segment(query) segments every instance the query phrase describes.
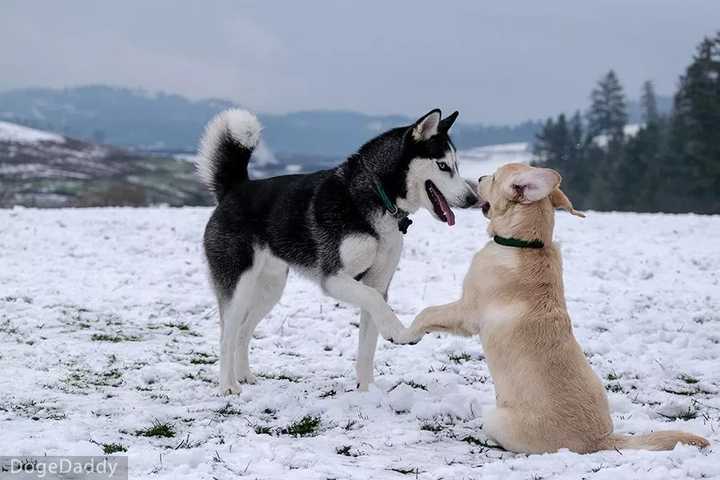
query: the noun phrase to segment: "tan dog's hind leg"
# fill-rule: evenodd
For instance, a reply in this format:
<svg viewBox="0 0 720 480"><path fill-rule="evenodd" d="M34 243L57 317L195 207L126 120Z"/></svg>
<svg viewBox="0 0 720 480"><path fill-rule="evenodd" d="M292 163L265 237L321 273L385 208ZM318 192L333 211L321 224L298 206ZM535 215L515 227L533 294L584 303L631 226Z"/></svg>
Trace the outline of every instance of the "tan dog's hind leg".
<svg viewBox="0 0 720 480"><path fill-rule="evenodd" d="M525 453L540 453L527 444L527 435L517 431L519 426L534 427L531 425L527 425L527 421L523 422L518 416L518 412L511 408L497 407L484 407L482 411L483 429L486 435L506 449L511 451Z"/></svg>

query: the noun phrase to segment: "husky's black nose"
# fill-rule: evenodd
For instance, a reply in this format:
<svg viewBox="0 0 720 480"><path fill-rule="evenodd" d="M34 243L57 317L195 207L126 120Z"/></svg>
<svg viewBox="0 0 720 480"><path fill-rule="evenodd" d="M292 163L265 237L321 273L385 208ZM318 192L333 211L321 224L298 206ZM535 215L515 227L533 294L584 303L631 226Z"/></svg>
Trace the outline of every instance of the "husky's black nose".
<svg viewBox="0 0 720 480"><path fill-rule="evenodd" d="M465 198L465 208L469 208L477 204L479 200L478 196L477 196L473 194L468 194Z"/></svg>

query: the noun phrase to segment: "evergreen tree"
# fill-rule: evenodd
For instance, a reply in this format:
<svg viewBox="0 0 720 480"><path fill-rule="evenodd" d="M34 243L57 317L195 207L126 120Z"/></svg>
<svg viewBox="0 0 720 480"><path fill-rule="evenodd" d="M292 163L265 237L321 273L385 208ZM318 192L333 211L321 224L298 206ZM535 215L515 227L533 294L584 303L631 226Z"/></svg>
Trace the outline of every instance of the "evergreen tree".
<svg viewBox="0 0 720 480"><path fill-rule="evenodd" d="M552 163L554 155L553 150L553 141L555 126L553 118L548 118L541 129L536 135L535 141L533 145L533 152L535 156L537 164L547 164Z"/></svg>
<svg viewBox="0 0 720 480"><path fill-rule="evenodd" d="M565 115L561 113L555 122L551 117L546 122L542 130L536 136L536 141L534 145L534 152L538 164L546 165L556 169L561 172L566 169L568 161L570 134Z"/></svg>
<svg viewBox="0 0 720 480"><path fill-rule="evenodd" d="M647 124L658 122L659 117L656 97L652 80L644 82L642 87L641 104L643 117L643 121Z"/></svg>
<svg viewBox="0 0 720 480"><path fill-rule="evenodd" d="M622 164L618 165L616 178L620 179L620 189L616 189L616 200L622 210L626 210L643 212L648 211L658 211L660 202L664 202L663 190L659 188L664 181L662 174L663 163L666 158L665 149L667 134L667 120L660 116L655 120L649 122L638 131L636 135L627 141ZM667 207L663 210L667 212Z"/></svg>
<svg viewBox="0 0 720 480"><path fill-rule="evenodd" d="M610 70L599 82L591 94L591 105L588 115L588 133L592 138L602 134L608 136L608 142L622 141L627 120L626 102L623 89L614 71Z"/></svg>
<svg viewBox="0 0 720 480"><path fill-rule="evenodd" d="M617 168L623 160L624 139L624 128L627 122L626 102L623 89L614 71L610 70L599 82L591 94L591 105L588 114L588 136L585 157L592 167L588 181L589 185L587 200L589 205L596 210L618 209L618 204L616 192L621 189L621 180L617 175ZM604 142L597 139L600 135L604 136Z"/></svg>
<svg viewBox="0 0 720 480"><path fill-rule="evenodd" d="M559 115L556 120L549 118L541 131L537 134L534 146L535 164L555 169L563 176L563 188L566 194L570 195L578 207L583 207L583 199L587 192L587 179L583 174L584 170L583 153L583 143L584 135L582 121L579 111L568 122L564 114Z"/></svg>
<svg viewBox="0 0 720 480"><path fill-rule="evenodd" d="M676 202L676 208L681 211L720 212L720 199L717 194L720 188L720 32L713 38L705 38L698 47L697 52L681 80L679 90L675 96L670 146L665 173L673 179L669 189Z"/></svg>
<svg viewBox="0 0 720 480"><path fill-rule="evenodd" d="M576 205L580 208L587 208L587 194L589 190L590 180L592 173L589 168L590 164L586 160L586 152L585 135L581 113L578 110L571 118L569 126L568 148L568 161L564 172L563 183L563 187L566 193L574 199Z"/></svg>
<svg viewBox="0 0 720 480"><path fill-rule="evenodd" d="M624 94L616 75L611 70L598 84L591 94L592 104L588 112L586 126L577 112L568 122L564 114L548 120L538 135L535 150L538 163L558 170L563 176L563 187L578 207L583 209L645 211L720 213L720 90L720 34L703 40L681 80L675 97L673 113L669 118L659 113L653 85L647 81L642 88L642 103L645 125L632 137L625 137L624 129L627 119Z"/></svg>

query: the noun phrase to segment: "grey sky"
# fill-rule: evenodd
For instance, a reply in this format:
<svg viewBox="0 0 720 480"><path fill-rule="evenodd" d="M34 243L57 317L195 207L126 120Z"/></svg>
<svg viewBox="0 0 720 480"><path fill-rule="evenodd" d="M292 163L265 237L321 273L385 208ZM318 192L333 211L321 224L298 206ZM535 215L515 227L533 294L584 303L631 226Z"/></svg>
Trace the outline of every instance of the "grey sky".
<svg viewBox="0 0 720 480"><path fill-rule="evenodd" d="M654 79L659 93L670 94L700 39L720 28L720 0L626 0L403 1L206 1L124 0L119 2L4 0L0 1L0 89L31 86L66 86L101 83L180 93L193 98L216 97L229 98L260 112L279 112L321 108L415 115L435 106L461 110L461 120L500 123L540 117L585 106L591 86L608 68L615 68L630 97L637 97L642 80Z"/></svg>

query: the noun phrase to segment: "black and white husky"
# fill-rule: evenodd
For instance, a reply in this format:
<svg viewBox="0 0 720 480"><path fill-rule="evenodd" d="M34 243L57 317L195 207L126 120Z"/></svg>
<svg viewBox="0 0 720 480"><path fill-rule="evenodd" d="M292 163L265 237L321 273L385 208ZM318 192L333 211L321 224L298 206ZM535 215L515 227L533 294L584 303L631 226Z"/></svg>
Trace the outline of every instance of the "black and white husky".
<svg viewBox="0 0 720 480"><path fill-rule="evenodd" d="M317 281L329 296L361 308L359 348L356 364L358 387L364 391L373 380L373 364L378 332L387 340L406 343L401 337L405 329L386 301L388 287L399 261L403 240L402 232L410 223L406 216L422 207L429 211L439 220L453 226L455 219L450 206L470 207L479 199L459 173L455 149L447 133L459 113L441 120L441 112L436 108L409 126L390 130L369 141L343 163L335 168L308 174L280 176L261 180L249 180L247 168L252 153L259 140L261 127L255 115L241 110L227 110L207 124L197 165L199 174L217 198L218 203L206 227L204 243L212 283L218 300L221 326L220 385L222 393L238 393L242 382L252 383L256 380L249 368L248 347L254 329L280 299L290 267Z"/></svg>

